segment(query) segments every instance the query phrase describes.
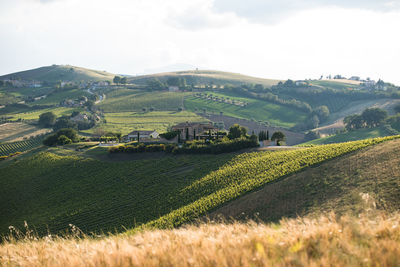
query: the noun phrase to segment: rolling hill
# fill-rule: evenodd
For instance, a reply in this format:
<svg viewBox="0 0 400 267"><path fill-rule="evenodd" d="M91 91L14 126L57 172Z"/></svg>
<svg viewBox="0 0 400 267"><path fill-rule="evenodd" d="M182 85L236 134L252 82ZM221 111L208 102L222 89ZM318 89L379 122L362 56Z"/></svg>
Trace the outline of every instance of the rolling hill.
<svg viewBox="0 0 400 267"><path fill-rule="evenodd" d="M186 71L170 72L139 76L137 77L128 78L129 81L136 84L146 84L146 82L152 79L156 78L164 82L170 77L178 77L185 78L188 84L194 83L197 84L210 85L208 84L221 85L230 84L235 85L246 84L262 84L265 86L269 87L278 83L281 80L271 79L266 79L253 77L237 73L209 70L194 70L192 71Z"/></svg>
<svg viewBox="0 0 400 267"><path fill-rule="evenodd" d="M235 199L288 175L325 161L396 137L373 139L347 143L273 152L269 151L246 153L230 153L219 155L180 155L144 154L139 158L109 154L100 147L76 151L76 145L53 148L32 155L22 156L0 162L0 227L0 234L6 234L10 225L21 228L26 220L39 234L58 233L66 229L71 223L86 233L95 232L119 232L139 226L146 228L163 228L176 227L193 221Z"/></svg>
<svg viewBox="0 0 400 267"><path fill-rule="evenodd" d="M23 71L0 76L0 80L7 79L18 79L30 81L32 80L46 82L44 81L53 83L59 81L72 81L76 82L85 81L111 81L115 75L104 71L93 70L69 65L52 65L24 71Z"/></svg>

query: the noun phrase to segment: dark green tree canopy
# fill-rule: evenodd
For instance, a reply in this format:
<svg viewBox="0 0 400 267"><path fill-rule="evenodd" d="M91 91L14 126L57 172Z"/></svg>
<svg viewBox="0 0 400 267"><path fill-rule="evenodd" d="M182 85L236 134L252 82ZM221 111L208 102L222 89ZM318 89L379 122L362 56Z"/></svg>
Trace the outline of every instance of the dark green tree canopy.
<svg viewBox="0 0 400 267"><path fill-rule="evenodd" d="M46 127L47 128L51 127L55 124L57 116L52 112L44 112L46 113L42 113L39 117L39 121L38 122L42 127Z"/></svg>
<svg viewBox="0 0 400 267"><path fill-rule="evenodd" d="M243 136L246 136L247 132L247 129L245 127L241 126L238 124L234 124L234 125L230 127L228 135L229 140L230 139L234 139L239 138Z"/></svg>
<svg viewBox="0 0 400 267"><path fill-rule="evenodd" d="M272 141L276 141L278 146L279 144L280 146L280 142L285 140L285 136L283 132L279 131L276 132L275 131L271 138Z"/></svg>
<svg viewBox="0 0 400 267"><path fill-rule="evenodd" d="M119 76L115 76L113 80L113 81L115 84L119 84L121 81L121 77Z"/></svg>

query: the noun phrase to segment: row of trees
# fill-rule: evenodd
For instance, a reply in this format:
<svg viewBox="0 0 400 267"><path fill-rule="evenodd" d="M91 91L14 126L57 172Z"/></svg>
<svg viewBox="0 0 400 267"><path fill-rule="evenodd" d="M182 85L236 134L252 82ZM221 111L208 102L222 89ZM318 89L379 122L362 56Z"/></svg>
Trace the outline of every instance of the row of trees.
<svg viewBox="0 0 400 267"><path fill-rule="evenodd" d="M387 112L384 110L377 108L368 108L361 113L363 114L356 114L345 117L344 121L346 130L349 130L365 128L371 128L376 127L382 124L388 116Z"/></svg>
<svg viewBox="0 0 400 267"><path fill-rule="evenodd" d="M115 76L113 80L113 83L118 84L125 84L127 83L127 79L126 77L116 76Z"/></svg>

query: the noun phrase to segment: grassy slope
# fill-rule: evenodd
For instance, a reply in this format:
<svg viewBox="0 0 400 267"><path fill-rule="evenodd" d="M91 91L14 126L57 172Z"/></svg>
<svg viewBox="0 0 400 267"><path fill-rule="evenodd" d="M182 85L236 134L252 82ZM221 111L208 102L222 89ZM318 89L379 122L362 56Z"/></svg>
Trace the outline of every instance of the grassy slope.
<svg viewBox="0 0 400 267"><path fill-rule="evenodd" d="M246 107L242 107L233 105L195 97L193 96L189 96L185 98L185 108L192 111L198 110L200 113L204 107L209 112L214 112L217 114L222 111L224 115L241 118L253 119L257 121L267 121L271 124L277 126L290 128L299 122L304 120L306 118L306 114L300 111L281 105L259 100L221 93L211 93L215 96L228 98L249 103Z"/></svg>
<svg viewBox="0 0 400 267"><path fill-rule="evenodd" d="M142 111L143 108L150 109L151 107L157 110L161 110L176 111L183 106L183 97L189 93L181 93L159 92L146 92L127 89L121 89L107 94L106 100L98 105L106 112L119 112Z"/></svg>
<svg viewBox="0 0 400 267"><path fill-rule="evenodd" d="M162 73L154 74L135 77L128 79L134 83L146 83L146 81L150 79L157 78L163 81L167 80L169 76L170 77L185 77L189 84L191 79L195 79L200 84L211 84L209 83L225 85L226 83L231 84L241 84L245 83L256 84L262 84L269 87L269 86L277 84L280 80L266 79L253 77L240 74L227 72L208 70L199 70L197 71L185 71Z"/></svg>
<svg viewBox="0 0 400 267"><path fill-rule="evenodd" d="M37 127L38 126L31 125L24 123L6 123L0 125L0 143L5 142L9 142L22 141L24 137L28 138L32 136L36 136L42 134L44 134L51 131L51 129L45 129Z"/></svg>
<svg viewBox="0 0 400 267"><path fill-rule="evenodd" d="M97 128L101 128L107 131L116 132L120 132L124 135L134 130L157 130L159 133L167 131L168 128L176 124L188 121L193 122L206 122L207 120L191 112L185 111L155 111L151 112L129 112L109 113L105 113L105 118L108 123L100 123L97 127L83 131L89 133L95 132Z"/></svg>
<svg viewBox="0 0 400 267"><path fill-rule="evenodd" d="M356 130L337 134L326 137L313 140L312 140L302 144L306 145L311 144L315 145L326 144L338 143L352 141L365 139L369 138L373 138L386 136L390 135L383 127L379 127L377 128L360 129Z"/></svg>
<svg viewBox="0 0 400 267"><path fill-rule="evenodd" d="M289 217L302 216L313 213L334 211L339 214L350 212L357 215L365 210L365 200L368 200L367 193L371 205L375 204L378 209L394 212L400 210L400 140L398 139L374 146L319 165L288 177L273 184L268 185L259 191L247 195L213 212L210 217L221 215L238 219L258 217L263 220L279 220L282 216Z"/></svg>
<svg viewBox="0 0 400 267"><path fill-rule="evenodd" d="M112 80L115 75L107 72L88 69L85 68L67 65L53 65L51 66L41 67L39 68L0 76L0 80L1 79L15 78L25 80L34 80L41 81L56 82L60 80L65 81L74 81L78 82L83 81L95 81Z"/></svg>
<svg viewBox="0 0 400 267"><path fill-rule="evenodd" d="M77 152L73 149L57 148L15 161L7 161L0 163L0 225L0 233L6 233L10 224L20 228L25 220L43 233L46 224L52 233L64 229L71 223L79 227L86 232L95 231L122 230L122 226L130 228L145 223L144 227L157 227L161 228L177 226L189 222L210 211L232 200L279 178L323 161L384 140L382 139L298 149L289 151L245 153L236 156L232 154L214 155L189 155L160 157L155 154L143 154L138 157L127 155L112 155L113 161L106 162L88 158L86 152Z"/></svg>

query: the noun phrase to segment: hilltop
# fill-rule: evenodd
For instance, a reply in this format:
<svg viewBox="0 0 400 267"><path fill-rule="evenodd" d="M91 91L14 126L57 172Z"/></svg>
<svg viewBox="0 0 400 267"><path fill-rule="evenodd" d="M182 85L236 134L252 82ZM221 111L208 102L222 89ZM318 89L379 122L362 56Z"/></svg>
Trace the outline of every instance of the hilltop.
<svg viewBox="0 0 400 267"><path fill-rule="evenodd" d="M156 78L163 82L165 82L168 78L173 77L178 77L185 78L188 83L189 84L193 83L198 84L210 84L219 85L230 84L234 85L247 84L261 84L268 87L276 84L281 80L259 78L236 73L227 72L211 70L190 70L186 71L182 71L161 73L140 76L129 78L128 80L133 83L138 84L144 84L148 81Z"/></svg>
<svg viewBox="0 0 400 267"><path fill-rule="evenodd" d="M111 81L115 75L111 73L79 67L68 65L51 65L29 70L18 72L0 76L0 80L5 79L19 79L29 81L35 81L48 82L53 83L61 80L62 81L80 82L83 81L104 81L106 80Z"/></svg>

